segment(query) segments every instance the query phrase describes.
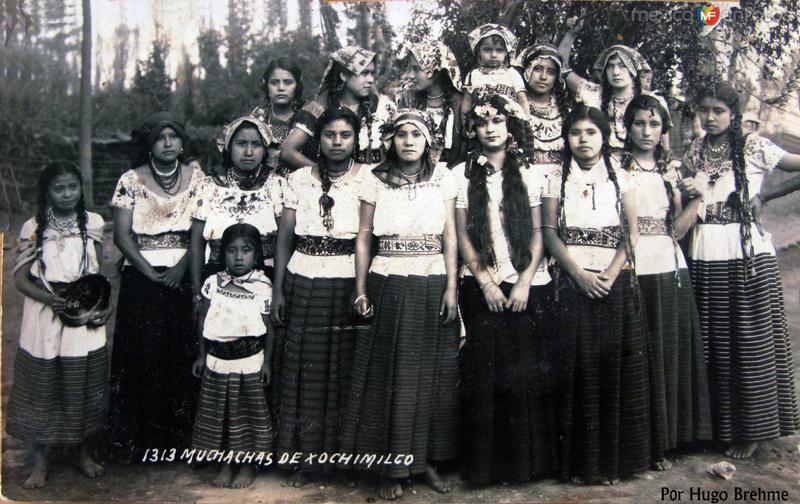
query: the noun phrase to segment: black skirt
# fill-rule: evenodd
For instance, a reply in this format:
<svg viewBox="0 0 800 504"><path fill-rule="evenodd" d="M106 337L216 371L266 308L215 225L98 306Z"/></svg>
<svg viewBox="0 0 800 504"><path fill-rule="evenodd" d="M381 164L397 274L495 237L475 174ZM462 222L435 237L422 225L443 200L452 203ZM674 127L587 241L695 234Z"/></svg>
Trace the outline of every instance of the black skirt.
<svg viewBox="0 0 800 504"><path fill-rule="evenodd" d="M461 410L469 413L462 415L462 477L471 482L482 484L507 481L517 483L556 475L558 452L557 418L553 392L559 373L559 335L552 326L552 289L550 285L531 287L527 311L518 313L507 311L495 314L489 310L477 281L472 277L467 277L461 282L460 306L467 332L466 341L459 354ZM504 283L499 286L507 297L510 293L512 284Z"/></svg>
<svg viewBox="0 0 800 504"><path fill-rule="evenodd" d="M161 284L154 283L133 267L124 267L121 274L121 284L112 356L109 432L112 444L130 460L139 460L147 448L184 448L189 447L198 391L200 382L192 376L192 364L198 352L197 338L193 330L191 292L188 281L184 281L178 289L171 289ZM155 268L161 272L166 268Z"/></svg>

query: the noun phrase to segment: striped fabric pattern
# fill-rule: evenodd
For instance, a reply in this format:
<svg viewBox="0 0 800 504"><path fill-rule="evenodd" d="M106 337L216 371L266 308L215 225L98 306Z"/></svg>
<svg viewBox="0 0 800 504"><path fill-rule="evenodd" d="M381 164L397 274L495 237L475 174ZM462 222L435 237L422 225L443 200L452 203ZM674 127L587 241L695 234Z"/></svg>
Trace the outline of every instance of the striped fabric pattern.
<svg viewBox="0 0 800 504"><path fill-rule="evenodd" d="M681 284L679 288L674 272L638 276L648 323L648 353L650 360L651 415L658 415L658 422L653 424L654 438L654 458L661 459L665 450L672 450L680 445L712 438L708 375L705 360L702 335L690 277L687 269L680 269L679 273Z"/></svg>
<svg viewBox="0 0 800 504"><path fill-rule="evenodd" d="M561 334L566 343L561 399L561 478L566 479L577 476L589 485L633 475L648 469L651 464L650 424L646 330L643 310L637 310L636 301L639 293L633 289L629 277L631 270L622 270L607 297L600 299L592 299L584 295L577 286L567 279L561 286L558 318ZM562 272L561 279L568 278Z"/></svg>
<svg viewBox="0 0 800 504"><path fill-rule="evenodd" d="M346 402L356 340L355 318L352 313L350 298L355 286L355 278L321 278L313 279L287 272L285 284L285 294L288 305L288 320L282 352L283 363L280 378L281 409L278 421L278 450L282 452L337 452L339 445L340 427Z"/></svg>
<svg viewBox="0 0 800 504"><path fill-rule="evenodd" d="M47 445L69 445L81 443L88 436L103 429L106 420L108 357L106 348L102 347L91 352L85 357L58 357L51 359L36 358L22 348L18 350L15 360L15 376L6 413L6 429L9 434L26 442Z"/></svg>
<svg viewBox="0 0 800 504"><path fill-rule="evenodd" d="M776 256L769 254L759 254L754 258L756 274L747 271L743 259L720 261L691 261L692 274L711 379L712 408L715 439L724 442L735 440L760 441L794 433L800 430L800 418L794 384L794 372L779 271Z"/></svg>
<svg viewBox="0 0 800 504"><path fill-rule="evenodd" d="M271 451L273 436L272 422L267 404L264 386L258 374L245 374L235 373L221 374L205 369L192 436L192 448L214 450Z"/></svg>
<svg viewBox="0 0 800 504"><path fill-rule="evenodd" d="M426 461L449 460L457 455L457 361L459 326L457 322L443 327L439 309L446 284L446 275L415 276L369 274L367 285L367 293L375 308L376 313L371 330L360 333L357 339L350 389L341 440L341 451L353 454L413 454L413 465L385 465L377 469L389 477L400 478L424 472Z"/></svg>

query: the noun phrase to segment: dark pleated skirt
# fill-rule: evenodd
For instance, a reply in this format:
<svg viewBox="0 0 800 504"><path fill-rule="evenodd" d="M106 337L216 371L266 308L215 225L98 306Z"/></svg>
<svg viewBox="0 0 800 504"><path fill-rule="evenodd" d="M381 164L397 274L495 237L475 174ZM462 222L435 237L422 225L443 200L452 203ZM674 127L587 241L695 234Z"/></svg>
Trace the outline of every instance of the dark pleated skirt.
<svg viewBox="0 0 800 504"><path fill-rule="evenodd" d="M457 453L457 359L459 328L458 322L443 326L439 311L446 284L445 275L417 276L382 275L370 273L367 283L367 293L375 308L375 316L371 330L358 333L347 407L341 437L341 451L355 455L370 454L414 455L412 465L385 465L371 467L388 477L399 478L424 472L427 461L442 461L454 458Z"/></svg>
<svg viewBox="0 0 800 504"><path fill-rule="evenodd" d="M280 452L334 453L339 450L340 429L346 403L358 327L351 307L350 298L355 286L354 278L309 278L287 272L284 290L288 305L287 309L288 317L281 346L281 366L279 382L280 410L277 447Z"/></svg>
<svg viewBox="0 0 800 504"><path fill-rule="evenodd" d="M794 368L786 319L781 281L776 256L768 254L759 254L755 259L756 274L747 271L743 259L720 261L691 261L692 275L709 368L714 426L714 438L719 441L728 442L736 440L761 441L795 433L800 429L800 418L794 384Z"/></svg>
<svg viewBox="0 0 800 504"><path fill-rule="evenodd" d="M192 328L192 311L191 292L188 282L184 282L179 289L172 289L152 282L132 267L125 267L122 272L117 318L112 357L109 435L114 446L130 459L138 460L147 448L184 448L189 446L199 386L199 381L192 376L191 366L197 354L197 338Z"/></svg>
<svg viewBox="0 0 800 504"><path fill-rule="evenodd" d="M558 445L557 413L552 390L558 376L558 334L551 325L552 289L550 285L531 288L527 311L521 313L505 312L497 315L489 310L477 281L472 277L466 277L461 283L460 306L467 332L466 341L459 354L461 409L470 413L461 417L462 435L462 478L480 484L508 481L518 483L557 475ZM501 288L508 297L513 284L503 283Z"/></svg>
<svg viewBox="0 0 800 504"><path fill-rule="evenodd" d="M560 472L562 478L580 477L585 483L592 484L630 476L651 466L651 447L650 400L648 386L648 360L644 312L641 308L640 294L630 270L623 270L614 284L609 295L601 299L589 299L562 271L559 294L558 326L565 345L564 370L559 398L561 405L560 420L561 442Z"/></svg>
<svg viewBox="0 0 800 504"><path fill-rule="evenodd" d="M674 272L646 275L640 275L638 279L646 310L648 326L648 350L650 369L651 417L653 421L653 457L657 460L663 457L664 451L674 449L683 444L712 439L710 404L707 370L704 355L702 335L690 277L687 269L680 269L680 288Z"/></svg>
<svg viewBox="0 0 800 504"><path fill-rule="evenodd" d="M81 357L59 357L48 359L35 357L20 347L16 353L14 368L14 380L6 413L6 429L9 434L26 442L51 446L80 444L89 436L102 430L106 422L108 360L107 350L104 346Z"/></svg>
<svg viewBox="0 0 800 504"><path fill-rule="evenodd" d="M268 452L272 450L273 438L272 420L268 408L264 385L261 381L258 373L217 373L205 368L199 396L197 413L195 419L191 447L200 449Z"/></svg>

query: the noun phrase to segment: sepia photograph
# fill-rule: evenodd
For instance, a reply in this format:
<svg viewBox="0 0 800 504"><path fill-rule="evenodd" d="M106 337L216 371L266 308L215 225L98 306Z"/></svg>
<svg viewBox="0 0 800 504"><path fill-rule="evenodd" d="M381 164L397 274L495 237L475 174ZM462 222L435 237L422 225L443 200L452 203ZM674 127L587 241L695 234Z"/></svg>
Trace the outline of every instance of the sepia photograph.
<svg viewBox="0 0 800 504"><path fill-rule="evenodd" d="M0 498L20 502L337 503L797 503L800 494L800 0L677 1L577 0L0 0L0 234L2 349L0 356Z"/></svg>

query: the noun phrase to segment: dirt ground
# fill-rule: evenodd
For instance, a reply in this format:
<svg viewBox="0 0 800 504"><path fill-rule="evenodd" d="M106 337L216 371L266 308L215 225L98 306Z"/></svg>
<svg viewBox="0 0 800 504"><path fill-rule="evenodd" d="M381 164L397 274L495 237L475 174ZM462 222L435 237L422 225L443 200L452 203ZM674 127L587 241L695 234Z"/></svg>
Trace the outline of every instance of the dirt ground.
<svg viewBox="0 0 800 504"><path fill-rule="evenodd" d="M787 490L789 498L782 502L800 502L800 436L792 436L764 445L750 461L732 461L738 470L729 482L706 473L707 465L726 459L711 449L672 457L675 466L667 472L648 472L613 487L594 486L582 487L550 480L519 486L467 487L453 469L444 475L455 482L455 491L446 495L436 494L418 480L407 486L403 501L413 503L455 503L504 502L511 503L560 502L599 503L705 502L780 502L776 500L736 499L735 489ZM285 473L272 469L263 470L252 487L240 490L216 489L208 484L215 471L210 467L194 469L182 463L136 466L108 465L106 475L93 480L83 477L72 463L72 452L60 451L53 454L46 488L38 490L24 490L21 485L30 470L24 444L7 436L3 428L2 443L2 496L7 499L31 501L170 501L210 503L227 502L283 503L294 502L381 502L371 482L352 483L333 479L298 489L285 486ZM796 245L800 236L800 219L786 217L796 212L795 201L770 207L765 220L776 245L781 247L779 257L796 366L795 382L800 384L800 248ZM17 343L22 304L21 296L13 287L11 245L21 222L17 222L6 238L3 280L2 403L6 403L13 378L13 358ZM670 489L684 492L681 499L671 499L667 493ZM708 493L699 496L690 494L692 487ZM114 255L110 247L106 254Z"/></svg>

